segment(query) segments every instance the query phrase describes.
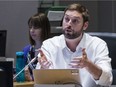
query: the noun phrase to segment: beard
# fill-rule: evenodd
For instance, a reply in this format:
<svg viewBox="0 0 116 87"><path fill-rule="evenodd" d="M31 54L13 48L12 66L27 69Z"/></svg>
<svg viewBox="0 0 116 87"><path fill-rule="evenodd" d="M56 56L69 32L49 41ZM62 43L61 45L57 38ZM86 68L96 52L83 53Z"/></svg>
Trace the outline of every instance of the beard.
<svg viewBox="0 0 116 87"><path fill-rule="evenodd" d="M63 31L62 29L63 35L64 33L65 38L70 39L75 39L79 37L83 32L83 29L82 29L78 32L73 30L65 29Z"/></svg>

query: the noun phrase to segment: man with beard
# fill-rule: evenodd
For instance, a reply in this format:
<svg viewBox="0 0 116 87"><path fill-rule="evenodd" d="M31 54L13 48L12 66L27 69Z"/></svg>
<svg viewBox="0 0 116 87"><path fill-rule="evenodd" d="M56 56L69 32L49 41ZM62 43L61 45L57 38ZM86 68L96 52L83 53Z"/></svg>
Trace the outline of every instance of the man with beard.
<svg viewBox="0 0 116 87"><path fill-rule="evenodd" d="M81 82L82 87L103 87L101 86L107 87L111 85L112 81L112 75L111 70L112 72L111 63L111 58L109 58L109 53L108 48L106 42L97 37L93 37L88 34L84 32L88 27L89 23L89 15L88 11L85 7L80 4L71 4L65 9L63 18L62 25L63 34L59 36L56 36L47 40L44 41L41 48L40 52L41 58L38 59L38 64L36 67L37 69L41 68L46 69L70 69L68 68L75 69L79 69L80 74Z"/></svg>

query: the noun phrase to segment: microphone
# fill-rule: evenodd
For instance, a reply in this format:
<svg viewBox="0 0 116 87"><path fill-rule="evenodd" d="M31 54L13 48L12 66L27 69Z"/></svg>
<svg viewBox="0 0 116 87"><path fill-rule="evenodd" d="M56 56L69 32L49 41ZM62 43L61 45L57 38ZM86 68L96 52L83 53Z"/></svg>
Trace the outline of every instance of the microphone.
<svg viewBox="0 0 116 87"><path fill-rule="evenodd" d="M38 56L34 57L22 70L21 68L21 71L16 74L13 78L13 81L23 70L27 69L25 68L27 67L37 59L41 57L39 52Z"/></svg>

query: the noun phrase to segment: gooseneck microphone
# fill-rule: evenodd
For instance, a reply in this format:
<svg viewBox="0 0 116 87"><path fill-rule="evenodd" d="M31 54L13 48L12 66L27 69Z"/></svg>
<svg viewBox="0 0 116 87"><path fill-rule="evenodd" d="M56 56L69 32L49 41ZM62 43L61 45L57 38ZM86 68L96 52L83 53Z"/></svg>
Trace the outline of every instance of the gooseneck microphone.
<svg viewBox="0 0 116 87"><path fill-rule="evenodd" d="M32 63L36 60L41 57L39 52L38 56L33 58L22 70L21 68L21 71L16 74L13 78L14 79L24 70Z"/></svg>

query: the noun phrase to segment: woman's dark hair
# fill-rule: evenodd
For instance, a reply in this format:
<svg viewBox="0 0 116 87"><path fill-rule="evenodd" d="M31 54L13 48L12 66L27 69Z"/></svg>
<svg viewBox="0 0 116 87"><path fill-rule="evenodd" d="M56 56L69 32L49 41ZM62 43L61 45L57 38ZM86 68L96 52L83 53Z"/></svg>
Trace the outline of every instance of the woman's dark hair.
<svg viewBox="0 0 116 87"><path fill-rule="evenodd" d="M43 41L49 38L50 32L50 23L47 16L43 13L38 13L29 18L28 23L29 28L31 26L38 28L39 28L43 29L41 31L41 41ZM35 42L31 37L29 33L30 44L33 45L35 45Z"/></svg>
<svg viewBox="0 0 116 87"><path fill-rule="evenodd" d="M76 11L82 14L82 15L84 22L90 21L89 20L89 14L88 9L85 9L87 8L82 5L78 3L76 3L69 5L64 11L64 15L67 10Z"/></svg>

